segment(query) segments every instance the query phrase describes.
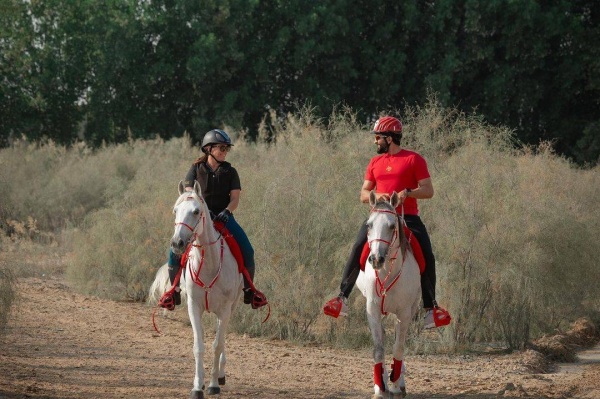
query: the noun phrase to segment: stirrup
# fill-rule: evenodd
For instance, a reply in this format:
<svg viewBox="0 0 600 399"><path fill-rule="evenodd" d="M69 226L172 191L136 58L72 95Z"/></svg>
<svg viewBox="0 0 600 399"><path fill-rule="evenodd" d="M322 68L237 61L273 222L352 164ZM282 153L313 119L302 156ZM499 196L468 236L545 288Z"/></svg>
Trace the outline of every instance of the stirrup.
<svg viewBox="0 0 600 399"><path fill-rule="evenodd" d="M167 310L172 311L175 309L175 301L173 296L173 292L166 291L162 296L158 302L158 306Z"/></svg>
<svg viewBox="0 0 600 399"><path fill-rule="evenodd" d="M438 327L442 327L447 325L451 323L452 318L448 311L436 305L433 309L433 318L435 325L436 329Z"/></svg>
<svg viewBox="0 0 600 399"><path fill-rule="evenodd" d="M323 310L325 314L334 318L338 318L340 316L342 309L344 305L343 300L340 296L338 296L330 300L324 305Z"/></svg>
<svg viewBox="0 0 600 399"><path fill-rule="evenodd" d="M257 309L268 304L268 301L265 295L261 292L257 290L256 289L253 293L251 304L252 309Z"/></svg>

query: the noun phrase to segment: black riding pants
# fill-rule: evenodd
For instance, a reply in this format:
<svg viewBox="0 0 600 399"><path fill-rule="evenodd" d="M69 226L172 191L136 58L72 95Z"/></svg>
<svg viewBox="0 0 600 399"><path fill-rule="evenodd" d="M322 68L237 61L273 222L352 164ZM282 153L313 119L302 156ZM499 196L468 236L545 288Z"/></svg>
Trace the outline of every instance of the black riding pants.
<svg viewBox="0 0 600 399"><path fill-rule="evenodd" d="M435 261L429 236L425 226L418 215L405 215L405 221L407 226L412 232L418 241L422 249L426 264L425 270L421 277L422 296L423 302L425 308L431 308L437 305L435 299L436 274L435 267ZM360 271L360 257L364 246L367 241L367 228L366 223L363 223L353 246L349 257L345 266L340 289L344 296L348 298L354 286Z"/></svg>

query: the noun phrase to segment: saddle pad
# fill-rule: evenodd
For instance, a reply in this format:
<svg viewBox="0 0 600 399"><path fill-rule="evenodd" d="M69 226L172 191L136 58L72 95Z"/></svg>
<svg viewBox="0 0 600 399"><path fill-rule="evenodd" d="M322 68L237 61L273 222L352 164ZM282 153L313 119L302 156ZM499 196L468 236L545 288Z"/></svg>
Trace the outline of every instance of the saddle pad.
<svg viewBox="0 0 600 399"><path fill-rule="evenodd" d="M403 226L406 237L411 246L413 254L419 266L420 273L423 274L426 265L424 256L420 245L418 241L407 227ZM363 248L360 259L360 267L363 272L365 269L366 262L370 252L368 242L366 242Z"/></svg>
<svg viewBox="0 0 600 399"><path fill-rule="evenodd" d="M243 274L245 267L241 250L237 242L231 233L227 229L223 223L219 222L213 222L216 230L220 232L225 240L232 254L236 260L238 265L238 271Z"/></svg>

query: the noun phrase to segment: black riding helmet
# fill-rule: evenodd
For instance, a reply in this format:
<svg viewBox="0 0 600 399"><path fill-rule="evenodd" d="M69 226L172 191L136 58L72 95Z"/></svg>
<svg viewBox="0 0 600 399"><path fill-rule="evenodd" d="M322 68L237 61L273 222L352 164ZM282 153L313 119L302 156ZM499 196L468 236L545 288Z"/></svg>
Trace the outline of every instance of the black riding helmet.
<svg viewBox="0 0 600 399"><path fill-rule="evenodd" d="M213 129L205 134L201 144L201 146L203 149L207 146L212 145L218 145L222 144L230 146L233 146L231 139L225 131L218 129Z"/></svg>

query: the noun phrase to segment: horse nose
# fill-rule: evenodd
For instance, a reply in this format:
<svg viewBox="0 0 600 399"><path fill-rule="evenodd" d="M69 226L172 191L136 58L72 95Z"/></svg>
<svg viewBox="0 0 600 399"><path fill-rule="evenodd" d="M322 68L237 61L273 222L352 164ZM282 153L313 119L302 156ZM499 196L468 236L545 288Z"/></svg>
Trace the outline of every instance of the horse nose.
<svg viewBox="0 0 600 399"><path fill-rule="evenodd" d="M177 239L173 238L171 242L171 246L173 250L176 254L180 254L183 252L184 246L185 245L183 240L181 238Z"/></svg>
<svg viewBox="0 0 600 399"><path fill-rule="evenodd" d="M376 269L382 266L384 266L383 265L385 261L385 257L381 256L378 256L374 254L370 254L368 258L369 261L373 267L374 268Z"/></svg>

